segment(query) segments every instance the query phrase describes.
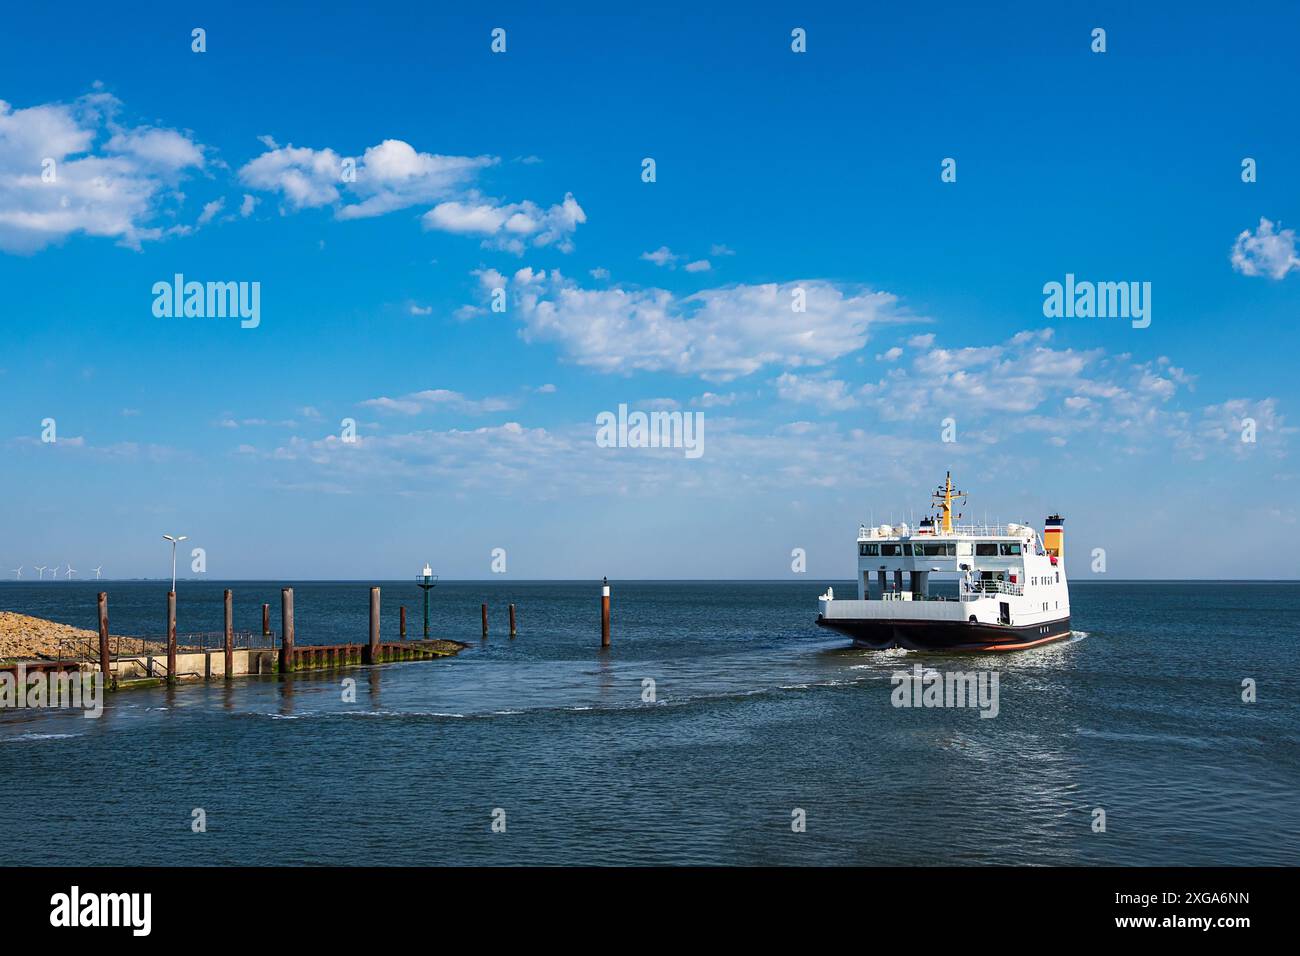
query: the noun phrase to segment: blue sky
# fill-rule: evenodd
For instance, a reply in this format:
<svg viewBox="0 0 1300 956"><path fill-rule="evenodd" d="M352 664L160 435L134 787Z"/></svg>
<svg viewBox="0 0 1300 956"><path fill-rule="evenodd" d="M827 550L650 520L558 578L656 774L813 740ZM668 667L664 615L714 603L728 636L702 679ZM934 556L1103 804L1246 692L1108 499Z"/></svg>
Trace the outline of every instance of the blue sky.
<svg viewBox="0 0 1300 956"><path fill-rule="evenodd" d="M1291 119L1300 15L1290 3L1232 7L1007 3L985 12L942 3L915 10L795 5L654 5L623 16L575 5L552 17L507 4L464 15L399 4L347 9L124 5L12 10L0 47L0 278L6 312L0 367L0 556L5 568L69 562L114 576L158 576L168 569L161 532L188 533L215 577L406 577L427 559L446 577L488 577L494 547L515 577L790 577L792 548L805 548L810 579L851 575L857 522L912 517L948 468L972 495L968 517L1040 520L1051 509L1066 515L1070 572L1091 578L1091 549L1105 548L1108 577L1297 577L1294 435L1299 135ZM597 447L595 416L620 406L703 413L706 451ZM1042 288L1072 273L1082 281L1151 283L1151 326L1116 318L1045 318ZM154 316L152 287L180 272L189 280L260 283L260 321ZM791 51L793 28L807 30L807 53ZM489 49L495 27L506 29L506 53ZM1106 52L1090 51L1095 27L1106 29ZM1245 157L1257 161L1257 182L1241 181ZM492 288L503 289L505 313L488 309ZM206 52L191 51L193 28L206 30ZM941 181L943 159L956 159L956 182ZM643 158L656 160L656 182L642 182ZM358 422L355 444L340 439L347 418Z"/></svg>

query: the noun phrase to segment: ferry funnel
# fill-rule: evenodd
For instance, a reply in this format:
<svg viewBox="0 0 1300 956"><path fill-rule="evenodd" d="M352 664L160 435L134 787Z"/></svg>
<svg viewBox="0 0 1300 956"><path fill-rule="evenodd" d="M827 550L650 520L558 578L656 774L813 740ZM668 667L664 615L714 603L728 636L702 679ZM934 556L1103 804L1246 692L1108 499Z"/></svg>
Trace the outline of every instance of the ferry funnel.
<svg viewBox="0 0 1300 956"><path fill-rule="evenodd" d="M1063 559L1063 518L1058 514L1052 514L1045 519L1043 538L1044 547L1047 553L1059 559Z"/></svg>

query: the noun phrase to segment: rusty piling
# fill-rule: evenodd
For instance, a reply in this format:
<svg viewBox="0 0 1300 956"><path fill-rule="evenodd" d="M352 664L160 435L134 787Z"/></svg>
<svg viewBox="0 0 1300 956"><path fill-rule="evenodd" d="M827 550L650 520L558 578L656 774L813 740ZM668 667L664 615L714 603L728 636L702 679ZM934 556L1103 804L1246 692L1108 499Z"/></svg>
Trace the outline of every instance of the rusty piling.
<svg viewBox="0 0 1300 956"><path fill-rule="evenodd" d="M265 602L262 606L262 632L263 636L269 636L271 633L270 626L269 609L270 605Z"/></svg>
<svg viewBox="0 0 1300 956"><path fill-rule="evenodd" d="M481 618L482 638L486 640L488 637L489 632L488 623L488 607L487 603L482 603L481 608Z"/></svg>
<svg viewBox="0 0 1300 956"><path fill-rule="evenodd" d="M366 650L366 658L363 662L367 664L379 664L380 650L380 587L371 587L370 592L370 614L369 643Z"/></svg>
<svg viewBox="0 0 1300 956"><path fill-rule="evenodd" d="M281 673L287 673L292 670L294 663L294 627L293 588L282 588L282 628L279 666Z"/></svg>
<svg viewBox="0 0 1300 956"><path fill-rule="evenodd" d="M516 607L514 603L509 603L509 636L511 639L515 638L517 633L516 622Z"/></svg>
<svg viewBox="0 0 1300 956"><path fill-rule="evenodd" d="M224 676L227 680L231 679L233 672L233 596L231 589L224 589Z"/></svg>
<svg viewBox="0 0 1300 956"><path fill-rule="evenodd" d="M177 658L176 633L176 591L169 591L167 603L167 682L174 682L176 678Z"/></svg>
<svg viewBox="0 0 1300 956"><path fill-rule="evenodd" d="M399 629L400 638L405 641L406 637L406 609L404 605L399 607L399 620L400 624Z"/></svg>
<svg viewBox="0 0 1300 956"><path fill-rule="evenodd" d="M602 637L601 644L602 648L610 648L610 587L606 576L603 580L601 602L601 633Z"/></svg>
<svg viewBox="0 0 1300 956"><path fill-rule="evenodd" d="M100 592L97 597L98 613L99 635L100 667L105 687L115 686L115 681L111 681L109 643L109 630L107 596L107 592Z"/></svg>

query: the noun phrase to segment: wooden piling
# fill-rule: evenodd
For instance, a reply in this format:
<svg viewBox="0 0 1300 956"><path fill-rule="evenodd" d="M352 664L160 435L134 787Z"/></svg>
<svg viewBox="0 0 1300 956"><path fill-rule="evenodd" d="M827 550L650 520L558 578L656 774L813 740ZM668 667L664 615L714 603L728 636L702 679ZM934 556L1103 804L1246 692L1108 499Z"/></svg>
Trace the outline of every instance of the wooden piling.
<svg viewBox="0 0 1300 956"><path fill-rule="evenodd" d="M511 639L515 638L517 633L516 624L516 607L514 603L509 603L509 636Z"/></svg>
<svg viewBox="0 0 1300 956"><path fill-rule="evenodd" d="M370 619L369 642L363 662L367 664L376 664L380 662L380 614L381 608L379 587L371 587L370 592Z"/></svg>
<svg viewBox="0 0 1300 956"><path fill-rule="evenodd" d="M224 589L224 675L227 680L231 679L233 675L233 597L231 589Z"/></svg>
<svg viewBox="0 0 1300 956"><path fill-rule="evenodd" d="M481 606L481 616L482 638L487 639L489 631L488 628L488 605L484 602Z"/></svg>
<svg viewBox="0 0 1300 956"><path fill-rule="evenodd" d="M263 636L269 636L271 633L269 620L269 604L265 603L262 606L262 632Z"/></svg>
<svg viewBox="0 0 1300 956"><path fill-rule="evenodd" d="M109 637L109 629L107 599L107 592L100 592L97 599L98 611L100 658L100 665L105 687L114 686L116 682L112 680L110 668Z"/></svg>
<svg viewBox="0 0 1300 956"><path fill-rule="evenodd" d="M610 645L610 589L607 578L603 579L601 603L601 629L602 639L601 646L607 649Z"/></svg>
<svg viewBox="0 0 1300 956"><path fill-rule="evenodd" d="M294 629L293 606L293 588L282 588L282 629L280 655L280 672L286 673L292 670L294 663Z"/></svg>
<svg viewBox="0 0 1300 956"><path fill-rule="evenodd" d="M401 640L406 640L406 609L404 605L399 607L399 617L400 625L399 630Z"/></svg>
<svg viewBox="0 0 1300 956"><path fill-rule="evenodd" d="M176 678L177 660L176 633L176 591L169 591L167 603L167 682L174 682Z"/></svg>

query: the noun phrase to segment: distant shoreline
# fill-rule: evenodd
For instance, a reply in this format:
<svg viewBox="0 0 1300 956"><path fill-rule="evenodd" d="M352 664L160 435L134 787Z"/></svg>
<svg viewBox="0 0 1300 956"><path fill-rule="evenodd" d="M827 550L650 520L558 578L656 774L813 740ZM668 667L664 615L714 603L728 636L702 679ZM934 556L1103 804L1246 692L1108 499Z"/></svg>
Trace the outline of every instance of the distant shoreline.
<svg viewBox="0 0 1300 956"><path fill-rule="evenodd" d="M698 579L656 578L615 578L610 584L795 584L812 583L818 586L823 584L854 583L854 577L820 577L809 574L802 579L788 578L720 578ZM177 578L177 584L248 584L269 585L310 584L352 584L374 586L391 586L415 583L413 579L355 578L341 579L294 578ZM1071 585L1088 584L1139 584L1143 583L1196 584L1300 584L1300 578L1283 579L1153 578L1122 578L1098 576L1071 580ZM598 579L590 577L545 579L493 578L440 579L439 584L564 584L599 583ZM115 579L31 582L18 580L0 580L0 585L95 585L103 587L114 584L170 584L170 578L127 578Z"/></svg>

